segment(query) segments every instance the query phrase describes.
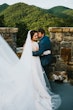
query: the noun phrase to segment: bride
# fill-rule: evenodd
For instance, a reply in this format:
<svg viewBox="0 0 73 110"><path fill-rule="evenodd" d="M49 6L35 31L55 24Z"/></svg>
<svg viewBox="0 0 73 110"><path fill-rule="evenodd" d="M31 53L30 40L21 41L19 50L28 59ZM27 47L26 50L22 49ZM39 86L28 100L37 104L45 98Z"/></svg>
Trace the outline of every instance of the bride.
<svg viewBox="0 0 73 110"><path fill-rule="evenodd" d="M61 102L59 95L56 95L51 92L46 86L46 85L43 74L44 74L43 72L39 58L40 57L33 57L32 54L32 48L35 52L35 48L38 48L38 46L34 40L32 40L31 35L31 31L29 31L27 37L23 52L21 57L19 61L18 57L16 55L5 41L0 34L0 110L54 110L58 108Z"/></svg>

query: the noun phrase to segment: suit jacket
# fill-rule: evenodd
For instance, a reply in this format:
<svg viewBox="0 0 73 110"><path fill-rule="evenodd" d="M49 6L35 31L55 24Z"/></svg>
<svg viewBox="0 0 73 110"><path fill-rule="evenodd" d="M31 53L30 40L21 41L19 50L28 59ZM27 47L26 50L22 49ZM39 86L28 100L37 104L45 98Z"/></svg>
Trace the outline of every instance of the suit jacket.
<svg viewBox="0 0 73 110"><path fill-rule="evenodd" d="M51 54L46 55L42 56L40 55L42 55L44 51L49 50L51 50L51 43L49 37L45 36L44 37L40 39L39 44L39 50L35 52L33 52L33 56L40 56L40 58L42 66L45 66L51 63Z"/></svg>

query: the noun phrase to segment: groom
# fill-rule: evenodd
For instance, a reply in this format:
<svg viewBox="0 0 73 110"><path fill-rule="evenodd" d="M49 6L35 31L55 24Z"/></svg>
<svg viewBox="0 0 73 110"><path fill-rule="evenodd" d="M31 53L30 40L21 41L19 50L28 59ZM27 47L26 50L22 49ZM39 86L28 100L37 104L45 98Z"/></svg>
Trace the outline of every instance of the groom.
<svg viewBox="0 0 73 110"><path fill-rule="evenodd" d="M49 37L45 36L45 30L43 29L38 29L38 38L40 39L38 45L39 43L39 50L35 52L33 52L33 56L39 56L41 61L41 64L44 69L45 72L48 78L49 78L49 71L50 73L49 67L51 63L51 59L52 55L51 57L51 51L50 54L44 55L42 57L43 52L47 51L48 50L52 51L51 50L51 43Z"/></svg>

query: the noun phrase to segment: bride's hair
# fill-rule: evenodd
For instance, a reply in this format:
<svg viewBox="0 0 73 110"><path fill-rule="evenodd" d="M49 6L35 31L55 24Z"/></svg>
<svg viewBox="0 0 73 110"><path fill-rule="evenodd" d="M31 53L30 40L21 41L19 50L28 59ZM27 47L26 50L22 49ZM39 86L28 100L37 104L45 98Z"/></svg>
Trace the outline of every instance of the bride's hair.
<svg viewBox="0 0 73 110"><path fill-rule="evenodd" d="M36 30L32 30L31 29L30 34L32 40L34 34L38 32Z"/></svg>

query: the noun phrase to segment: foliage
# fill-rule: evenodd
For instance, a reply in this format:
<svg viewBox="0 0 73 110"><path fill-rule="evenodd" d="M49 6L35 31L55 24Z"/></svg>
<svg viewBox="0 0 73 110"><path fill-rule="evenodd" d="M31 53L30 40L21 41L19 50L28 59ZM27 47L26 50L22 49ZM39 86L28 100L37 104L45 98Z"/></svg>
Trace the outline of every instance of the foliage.
<svg viewBox="0 0 73 110"><path fill-rule="evenodd" d="M4 15L1 15L0 18L0 27L4 27L5 26Z"/></svg>
<svg viewBox="0 0 73 110"><path fill-rule="evenodd" d="M18 27L19 29L19 31L17 35L17 45L20 46L22 45L26 37L27 31L30 30L35 29L37 30L39 28L44 28L46 32L47 35L49 35L48 28L51 27L66 27L71 26L72 28L73 24L73 10L66 7L62 7L62 6L55 7L51 9L45 10L47 9L42 9L38 7L30 5L28 5L24 3L16 3L16 4L8 6L8 8L1 12L0 15L4 15L5 25L11 27ZM25 36L24 34L25 32Z"/></svg>
<svg viewBox="0 0 73 110"><path fill-rule="evenodd" d="M26 37L28 30L26 24L23 22L18 22L20 23L16 23L16 27L18 28L17 39L17 45L18 47L22 47L23 46L27 36Z"/></svg>
<svg viewBox="0 0 73 110"><path fill-rule="evenodd" d="M65 11L70 10L69 8L62 6L56 6L58 7L54 7L46 11L49 13L53 14L58 17L65 18L66 17L66 13L62 13Z"/></svg>
<svg viewBox="0 0 73 110"><path fill-rule="evenodd" d="M5 3L1 5L0 6L0 12L4 11L9 5Z"/></svg>

